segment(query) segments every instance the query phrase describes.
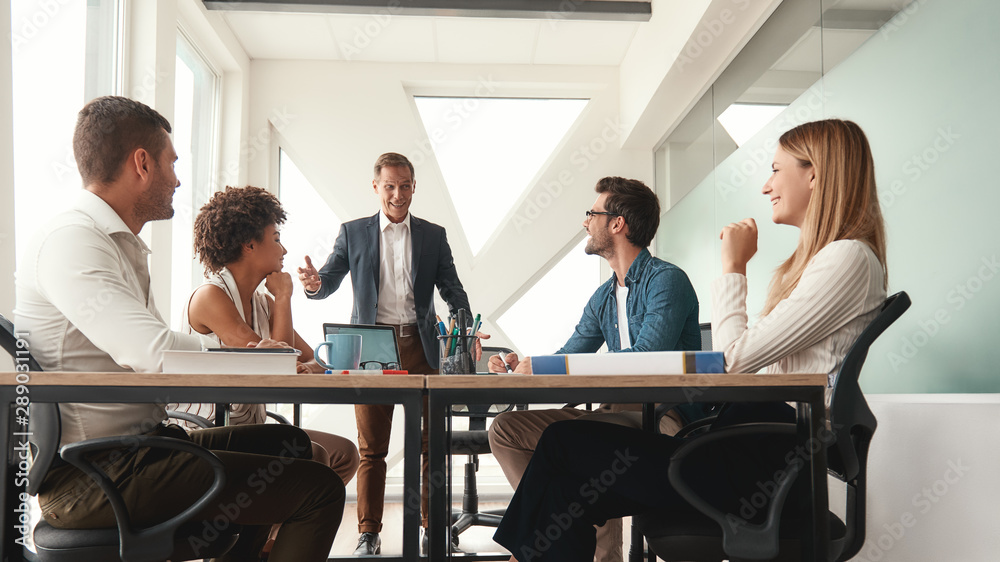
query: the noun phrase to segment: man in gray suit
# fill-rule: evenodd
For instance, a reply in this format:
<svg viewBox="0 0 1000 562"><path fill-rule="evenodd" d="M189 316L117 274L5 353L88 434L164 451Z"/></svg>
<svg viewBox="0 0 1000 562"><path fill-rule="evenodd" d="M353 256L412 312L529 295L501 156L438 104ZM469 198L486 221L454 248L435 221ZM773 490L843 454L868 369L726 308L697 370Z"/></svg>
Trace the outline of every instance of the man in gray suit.
<svg viewBox="0 0 1000 562"><path fill-rule="evenodd" d="M321 300L336 291L349 272L353 286L354 302L351 323L386 324L394 326L403 368L414 374L436 374L439 364L437 337L438 332L433 299L435 285L454 315L460 309L471 311L467 295L458 277L444 228L408 214L416 184L413 166L405 156L395 153L380 155L374 166L373 188L381 202L381 210L373 216L347 222L342 225L332 253L318 272L307 255L306 267L297 269L308 298ZM359 532L361 536L355 555L380 553L386 462L394 405L355 405L361 461L357 476ZM427 424L425 419L423 438L423 463L422 522L426 528L429 467L427 456Z"/></svg>

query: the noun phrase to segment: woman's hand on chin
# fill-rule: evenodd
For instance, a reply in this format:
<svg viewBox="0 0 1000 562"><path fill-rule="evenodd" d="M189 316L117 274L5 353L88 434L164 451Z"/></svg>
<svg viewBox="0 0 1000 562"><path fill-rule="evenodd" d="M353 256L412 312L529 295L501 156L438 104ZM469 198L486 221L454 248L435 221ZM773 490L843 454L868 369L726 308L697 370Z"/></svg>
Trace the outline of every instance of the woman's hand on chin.
<svg viewBox="0 0 1000 562"><path fill-rule="evenodd" d="M283 299L290 299L294 290L294 287L291 276L288 272L276 271L267 275L265 279L265 288L273 295L276 300Z"/></svg>
<svg viewBox="0 0 1000 562"><path fill-rule="evenodd" d="M732 223L723 228L720 234L722 248L721 252L723 273L733 273L746 274L746 264L755 254L757 250L757 244L758 232L756 223L751 217L738 222Z"/></svg>

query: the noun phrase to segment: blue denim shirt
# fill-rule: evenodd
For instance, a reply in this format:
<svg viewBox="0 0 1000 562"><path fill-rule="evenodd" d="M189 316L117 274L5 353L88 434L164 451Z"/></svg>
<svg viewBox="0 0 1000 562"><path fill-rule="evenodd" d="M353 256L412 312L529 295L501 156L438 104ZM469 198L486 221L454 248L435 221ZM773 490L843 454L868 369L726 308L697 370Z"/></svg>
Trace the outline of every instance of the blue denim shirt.
<svg viewBox="0 0 1000 562"><path fill-rule="evenodd" d="M694 288L684 271L672 264L651 256L647 249L643 249L632 263L625 277L625 286L629 289L626 304L629 334L633 346L622 351L619 337L616 292L617 279L615 274L597 290L586 305L582 317L569 340L556 354L596 352L606 341L609 352L701 350L698 301Z"/></svg>

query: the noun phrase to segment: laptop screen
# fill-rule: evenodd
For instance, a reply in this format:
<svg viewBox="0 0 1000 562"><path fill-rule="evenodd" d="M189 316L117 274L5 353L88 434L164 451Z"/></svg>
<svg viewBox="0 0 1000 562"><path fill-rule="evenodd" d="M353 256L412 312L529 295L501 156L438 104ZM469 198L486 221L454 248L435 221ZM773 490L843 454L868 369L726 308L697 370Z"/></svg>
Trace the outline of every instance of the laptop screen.
<svg viewBox="0 0 1000 562"><path fill-rule="evenodd" d="M399 363L400 359L393 328L391 326L324 323L324 337L329 334L360 334L362 338L361 362L372 361L379 361L383 363Z"/></svg>

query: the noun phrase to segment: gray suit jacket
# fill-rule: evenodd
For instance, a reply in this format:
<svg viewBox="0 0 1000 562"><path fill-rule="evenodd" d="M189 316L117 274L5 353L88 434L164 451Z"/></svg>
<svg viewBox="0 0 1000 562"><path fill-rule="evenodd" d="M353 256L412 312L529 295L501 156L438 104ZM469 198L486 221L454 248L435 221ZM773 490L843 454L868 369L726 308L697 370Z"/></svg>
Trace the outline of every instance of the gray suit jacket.
<svg viewBox="0 0 1000 562"><path fill-rule="evenodd" d="M459 309L471 310L468 298L457 275L450 247L443 227L410 215L412 262L411 270L417 321L422 344L429 365L438 369L439 361L437 337L438 333L433 296L435 285L448 306L452 315ZM318 272L323 284L318 292L306 295L312 299L322 299L336 291L349 272L353 286L354 301L351 323L374 324L378 305L380 242L379 217L378 213L371 217L353 220L342 224L333 252Z"/></svg>

